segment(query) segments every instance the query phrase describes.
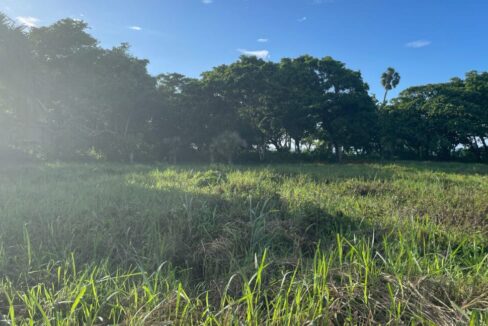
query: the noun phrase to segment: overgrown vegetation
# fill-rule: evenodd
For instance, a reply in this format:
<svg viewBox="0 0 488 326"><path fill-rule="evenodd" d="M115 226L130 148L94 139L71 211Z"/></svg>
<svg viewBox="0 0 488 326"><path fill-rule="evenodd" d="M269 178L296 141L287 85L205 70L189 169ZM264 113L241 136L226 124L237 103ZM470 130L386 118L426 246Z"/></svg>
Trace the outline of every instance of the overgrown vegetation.
<svg viewBox="0 0 488 326"><path fill-rule="evenodd" d="M462 324L481 325L488 322L488 167L483 165L399 163L383 164L243 166L132 166L100 164L56 164L0 167L0 306L1 324L26 325L122 324L126 325L197 324L215 325L244 324L260 325L353 324Z"/></svg>

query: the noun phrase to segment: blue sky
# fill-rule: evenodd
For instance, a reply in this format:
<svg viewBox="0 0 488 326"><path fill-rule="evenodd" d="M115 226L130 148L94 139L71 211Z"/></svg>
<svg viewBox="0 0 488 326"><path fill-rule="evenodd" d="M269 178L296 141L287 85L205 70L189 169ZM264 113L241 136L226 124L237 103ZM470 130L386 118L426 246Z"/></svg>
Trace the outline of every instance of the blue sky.
<svg viewBox="0 0 488 326"><path fill-rule="evenodd" d="M394 67L403 75L399 90L413 85L445 81L454 76L462 77L468 70L488 70L488 0L82 0L0 0L0 10L23 24L47 25L63 17L79 18L88 22L91 27L91 33L106 47L129 41L136 56L150 59L150 73L177 72L196 77L202 72L220 64L235 61L242 52L256 53L271 60L308 54L320 57L329 55L346 63L348 67L361 71L372 92L380 97L383 91L379 82L379 76L389 65Z"/></svg>

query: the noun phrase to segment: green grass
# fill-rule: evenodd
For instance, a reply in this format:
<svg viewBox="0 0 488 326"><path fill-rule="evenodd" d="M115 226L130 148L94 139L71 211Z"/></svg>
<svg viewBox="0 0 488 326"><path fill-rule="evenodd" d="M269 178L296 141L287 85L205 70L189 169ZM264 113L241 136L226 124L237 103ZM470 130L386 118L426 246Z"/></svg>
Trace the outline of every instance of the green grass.
<svg viewBox="0 0 488 326"><path fill-rule="evenodd" d="M0 325L170 325L240 325L415 324L436 325L461 324L482 325L488 323L488 166L468 164L399 163L383 164L243 166L133 166L102 164L55 164L0 167Z"/></svg>

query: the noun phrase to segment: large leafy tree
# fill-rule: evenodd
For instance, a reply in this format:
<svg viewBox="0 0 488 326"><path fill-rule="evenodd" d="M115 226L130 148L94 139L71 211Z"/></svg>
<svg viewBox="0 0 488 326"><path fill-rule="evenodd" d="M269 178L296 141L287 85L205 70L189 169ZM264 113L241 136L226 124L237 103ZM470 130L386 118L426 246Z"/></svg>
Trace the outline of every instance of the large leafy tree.
<svg viewBox="0 0 488 326"><path fill-rule="evenodd" d="M383 112L389 117L383 120L389 126L383 132L391 148L392 144L397 144L396 150L400 152L414 151L416 157L422 159L431 158L450 159L457 146L462 145L469 149L477 159L481 159L482 155L479 145L480 140L484 139L483 128L487 120L483 115L482 102L476 97L480 95L464 81L459 79L453 79L450 83L434 84L409 88L401 93L398 99L394 101L392 106ZM476 78L476 74L472 74L470 78Z"/></svg>
<svg viewBox="0 0 488 326"><path fill-rule="evenodd" d="M217 67L211 71L203 74L203 81L216 97L223 100L228 110L236 112L240 119L238 134L245 139L247 143L263 150L269 144L273 144L278 150L282 148L283 126L278 116L278 107L275 102L277 65L254 57L243 56L236 62L230 65L224 65Z"/></svg>
<svg viewBox="0 0 488 326"><path fill-rule="evenodd" d="M354 71L347 68L344 63L335 60L330 57L326 57L317 61L316 70L318 76L321 93L315 105L319 123L325 140L330 144L334 151L338 160L342 160L342 154L344 149L349 150L363 151L369 149L374 135L376 121L375 106L373 101L368 92L369 87L362 79L360 72Z"/></svg>
<svg viewBox="0 0 488 326"><path fill-rule="evenodd" d="M147 67L148 62L129 55L127 43L111 49L101 49L94 38L87 33L87 24L81 21L69 19L64 19L50 26L32 29L29 34L35 56L42 65L44 82L40 88L38 99L44 109L44 115L41 120L45 124L44 151L49 157L78 158L84 156L92 149L108 159L121 160L132 160L135 155L147 150L143 143L145 128L149 118L149 106L154 105L155 79L148 74Z"/></svg>
<svg viewBox="0 0 488 326"><path fill-rule="evenodd" d="M156 89L156 79L149 75L147 71L148 61L137 58L129 54L127 43L109 50L104 50L94 65L95 75L97 80L96 100L102 114L103 124L97 132L98 140L103 152L107 153L114 159L127 159L136 154L143 155L145 151L149 150L144 142L145 132L146 134L153 107L157 105L155 97ZM117 146L113 146L114 142Z"/></svg>
<svg viewBox="0 0 488 326"><path fill-rule="evenodd" d="M172 74L163 74L157 77L158 100L159 104L153 118L153 135L158 147L158 158L170 157L175 161L178 157L192 155L201 158L210 158L211 147L217 137L226 132L239 132L246 136L247 130L242 127L242 122L238 115L237 109L234 103L226 100L230 92L222 89L223 82L217 73L208 78L198 79L188 78L180 74L174 73Z"/></svg>
<svg viewBox="0 0 488 326"><path fill-rule="evenodd" d="M1 142L5 145L11 145L16 147L27 146L31 147L34 140L38 138L40 132L36 126L36 118L38 115L36 97L40 80L38 65L32 54L32 48L24 29L15 25L13 21L3 14L0 13L0 111Z"/></svg>
<svg viewBox="0 0 488 326"><path fill-rule="evenodd" d="M488 157L488 72L482 72L472 71L467 73L464 82L464 86L469 95L469 101L477 106L477 110L473 114L476 118L474 123L471 125L473 129L473 133L480 141L484 149L486 157Z"/></svg>
<svg viewBox="0 0 488 326"><path fill-rule="evenodd" d="M283 58L278 66L278 72L276 82L277 87L274 101L278 107L277 114L277 118L279 118L287 136L294 140L295 147L295 151L300 153L301 147L301 141L305 138L315 134L317 124L315 119L313 110L315 102L320 95L320 82L315 70L316 64L316 59L309 56L302 56L295 59Z"/></svg>
<svg viewBox="0 0 488 326"><path fill-rule="evenodd" d="M64 19L49 26L37 28L32 28L28 34L33 53L40 66L40 74L42 82L37 85L36 101L39 105L39 115L36 123L42 128L41 147L41 154L49 158L75 159L90 147L89 138L94 114L98 114L97 106L94 102L92 95L96 85L92 66L101 51L97 46L97 41L86 32L87 26L85 22L69 19Z"/></svg>

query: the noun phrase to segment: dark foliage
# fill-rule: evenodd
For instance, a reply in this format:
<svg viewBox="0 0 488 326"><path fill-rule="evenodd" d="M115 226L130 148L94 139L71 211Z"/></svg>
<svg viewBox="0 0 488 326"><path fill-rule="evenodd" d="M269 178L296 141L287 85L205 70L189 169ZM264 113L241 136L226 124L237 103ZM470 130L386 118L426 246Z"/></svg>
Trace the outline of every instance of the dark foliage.
<svg viewBox="0 0 488 326"><path fill-rule="evenodd" d="M242 57L232 64L219 66L202 74L201 79L191 79L179 74L163 74L153 78L147 71L148 61L131 56L127 43L111 49L103 49L87 31L87 23L66 18L50 26L25 30L16 26L6 15L0 15L0 148L4 153L19 152L29 156L47 160L169 161L174 163L184 161L299 161L385 158L487 161L488 157L488 73L469 72L464 80L454 79L447 83L413 87L406 90L388 104L386 94L400 83L400 75L391 67L381 77L386 99L380 104L370 96L360 73L347 68L345 64L330 57L320 59L305 55L297 58L284 58L279 62L271 62L252 57Z"/></svg>

